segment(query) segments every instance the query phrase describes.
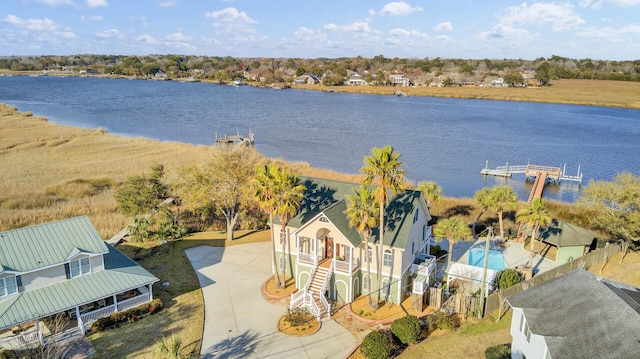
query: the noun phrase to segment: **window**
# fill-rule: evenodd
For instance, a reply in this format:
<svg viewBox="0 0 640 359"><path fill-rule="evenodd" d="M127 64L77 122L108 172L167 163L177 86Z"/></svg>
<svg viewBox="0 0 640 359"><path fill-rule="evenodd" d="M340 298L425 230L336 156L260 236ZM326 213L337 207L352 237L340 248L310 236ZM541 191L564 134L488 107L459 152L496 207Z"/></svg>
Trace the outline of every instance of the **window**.
<svg viewBox="0 0 640 359"><path fill-rule="evenodd" d="M370 280L368 276L368 275L365 274L363 277L363 291L369 291L369 287Z"/></svg>
<svg viewBox="0 0 640 359"><path fill-rule="evenodd" d="M389 267L392 265L392 252L389 250L385 250L384 253L383 261L383 265Z"/></svg>
<svg viewBox="0 0 640 359"><path fill-rule="evenodd" d="M426 225L427 224L423 225L422 230L422 241L424 242L426 238Z"/></svg>
<svg viewBox="0 0 640 359"><path fill-rule="evenodd" d="M415 252L415 242L416 241L412 240L411 247L411 254L413 255Z"/></svg>
<svg viewBox="0 0 640 359"><path fill-rule="evenodd" d="M385 278L382 282L382 295L386 297L387 296L389 296L390 292L390 283L389 279Z"/></svg>
<svg viewBox="0 0 640 359"><path fill-rule="evenodd" d="M367 252L367 259L368 263L372 263L372 257L373 253L372 248L373 247L369 246Z"/></svg>
<svg viewBox="0 0 640 359"><path fill-rule="evenodd" d="M520 330L526 338L527 340L528 343L530 340L531 333L529 329L528 324L525 317L524 316L524 312L521 316L520 321Z"/></svg>
<svg viewBox="0 0 640 359"><path fill-rule="evenodd" d="M414 215L413 221L414 225L417 221L419 217L419 208L417 208Z"/></svg>
<svg viewBox="0 0 640 359"><path fill-rule="evenodd" d="M84 258L70 262L70 274L71 278L83 275L90 273L90 259L88 258Z"/></svg>
<svg viewBox="0 0 640 359"><path fill-rule="evenodd" d="M322 216L324 217L320 217L319 220L321 222L329 223L329 221L326 217Z"/></svg>
<svg viewBox="0 0 640 359"><path fill-rule="evenodd" d="M3 297L17 292L17 285L16 278L15 276L11 276L9 277L1 278L0 281L0 297Z"/></svg>
<svg viewBox="0 0 640 359"><path fill-rule="evenodd" d="M284 254L281 254L280 257L280 269L283 270L286 268L286 258Z"/></svg>
<svg viewBox="0 0 640 359"><path fill-rule="evenodd" d="M343 247L344 257L345 261L348 261L351 257L351 247L347 245L344 245Z"/></svg>

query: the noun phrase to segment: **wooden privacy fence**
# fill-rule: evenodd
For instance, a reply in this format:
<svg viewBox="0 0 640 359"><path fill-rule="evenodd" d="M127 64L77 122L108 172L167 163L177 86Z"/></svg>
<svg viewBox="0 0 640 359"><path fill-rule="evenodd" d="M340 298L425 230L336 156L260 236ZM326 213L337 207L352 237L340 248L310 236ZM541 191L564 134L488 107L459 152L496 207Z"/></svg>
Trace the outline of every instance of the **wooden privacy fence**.
<svg viewBox="0 0 640 359"><path fill-rule="evenodd" d="M620 245L616 244L610 244L607 247L590 252L581 257L545 272L537 275L530 279L505 289L493 293L487 297L484 314L486 316L504 308L505 303L507 298L528 288L536 286L563 275L578 268L587 269L592 266L608 261L613 256L621 251Z"/></svg>

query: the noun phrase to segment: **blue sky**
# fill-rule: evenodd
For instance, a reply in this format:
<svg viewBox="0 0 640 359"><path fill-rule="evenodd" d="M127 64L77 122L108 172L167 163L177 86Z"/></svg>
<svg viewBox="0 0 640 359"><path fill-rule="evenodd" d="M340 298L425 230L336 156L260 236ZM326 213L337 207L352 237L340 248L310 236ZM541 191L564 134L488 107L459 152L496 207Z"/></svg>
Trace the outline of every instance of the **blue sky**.
<svg viewBox="0 0 640 359"><path fill-rule="evenodd" d="M247 57L296 57L300 58L374 56L409 58L532 59L554 55L580 59L633 60L640 59L640 0L586 0L541 2L452 0L448 1L380 1L346 0L341 1L235 0L0 0L0 56L96 54L125 55L172 54Z"/></svg>

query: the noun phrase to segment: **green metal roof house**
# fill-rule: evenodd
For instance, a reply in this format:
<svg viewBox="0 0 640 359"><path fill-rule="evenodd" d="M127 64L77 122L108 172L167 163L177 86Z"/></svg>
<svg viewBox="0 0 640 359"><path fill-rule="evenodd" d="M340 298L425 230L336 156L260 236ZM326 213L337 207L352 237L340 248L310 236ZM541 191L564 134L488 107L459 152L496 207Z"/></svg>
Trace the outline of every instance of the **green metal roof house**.
<svg viewBox="0 0 640 359"><path fill-rule="evenodd" d="M350 226L344 212L347 207L346 195L353 195L353 190L359 188L359 184L311 178L301 178L301 182L306 186L305 196L298 214L288 222L284 254L280 246L276 246L279 270L284 267L288 276L295 277L299 292L292 297L290 307L307 306L320 318L331 313L328 300L344 303L352 302L359 295L380 290L384 300L399 303L412 293L421 296L434 278L436 259L428 255L431 233L429 209L421 192L409 190L392 197L386 208L385 221L384 244L379 243L379 229L375 227L367 249L361 235ZM371 279L367 277L365 252L370 253L371 269ZM377 288L377 276L381 277L381 289ZM277 239L282 227L275 225ZM380 259L380 245L383 253ZM378 262L382 268L378 271Z"/></svg>
<svg viewBox="0 0 640 359"><path fill-rule="evenodd" d="M597 242L596 234L590 230L562 221L554 219L549 227L540 227L536 236L536 241L540 241L541 245L536 244L536 251L545 257L558 263L564 263L583 256L586 253L596 248ZM525 224L521 232L530 237L532 232ZM527 243L524 248L529 248Z"/></svg>
<svg viewBox="0 0 640 359"><path fill-rule="evenodd" d="M152 301L152 284L159 280L116 249L104 243L87 217L83 216L54 222L6 231L0 233L0 348L14 348L45 343L50 330L42 319L62 313L70 319L77 321L76 332L83 333L96 319Z"/></svg>

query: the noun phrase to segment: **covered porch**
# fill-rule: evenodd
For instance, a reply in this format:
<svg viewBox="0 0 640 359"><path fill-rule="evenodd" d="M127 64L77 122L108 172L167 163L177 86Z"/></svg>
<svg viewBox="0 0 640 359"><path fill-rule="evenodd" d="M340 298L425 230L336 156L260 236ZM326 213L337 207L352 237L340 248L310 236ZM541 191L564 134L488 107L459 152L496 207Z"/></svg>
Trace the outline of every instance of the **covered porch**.
<svg viewBox="0 0 640 359"><path fill-rule="evenodd" d="M360 268L361 249L354 246L346 240L336 240L328 229L323 229L318 232L314 238L296 235L297 263L316 267L319 262L327 259L333 261L333 270L351 274Z"/></svg>

